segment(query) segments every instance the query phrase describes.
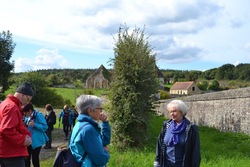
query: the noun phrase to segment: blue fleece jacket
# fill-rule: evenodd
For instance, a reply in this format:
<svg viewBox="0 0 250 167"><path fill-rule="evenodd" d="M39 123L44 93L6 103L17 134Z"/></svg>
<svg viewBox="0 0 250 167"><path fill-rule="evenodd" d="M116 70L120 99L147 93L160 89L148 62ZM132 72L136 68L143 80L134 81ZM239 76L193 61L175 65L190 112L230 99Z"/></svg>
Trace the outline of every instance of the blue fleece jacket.
<svg viewBox="0 0 250 167"><path fill-rule="evenodd" d="M109 124L108 121L101 124L101 126L89 116L84 114L79 114L78 118L78 121L74 127L73 130L71 138L69 142L69 147L71 150L73 155L78 162L82 161L82 167L104 167L108 162L110 157L109 153L105 150L104 151L104 146L108 145L110 143L111 133L111 129ZM76 134L80 127L82 127L83 125L83 127L80 131L76 137ZM82 156L85 155L86 153L86 157L82 160Z"/></svg>
<svg viewBox="0 0 250 167"><path fill-rule="evenodd" d="M28 126L28 129L31 134L32 142L32 148L34 149L38 147L42 146L49 140L47 134L46 136L46 131L48 128L46 120L44 116L41 112L38 112L35 108L30 118L28 118L26 117L25 121L27 125L29 121L34 121L34 127ZM32 120L29 119L31 118Z"/></svg>

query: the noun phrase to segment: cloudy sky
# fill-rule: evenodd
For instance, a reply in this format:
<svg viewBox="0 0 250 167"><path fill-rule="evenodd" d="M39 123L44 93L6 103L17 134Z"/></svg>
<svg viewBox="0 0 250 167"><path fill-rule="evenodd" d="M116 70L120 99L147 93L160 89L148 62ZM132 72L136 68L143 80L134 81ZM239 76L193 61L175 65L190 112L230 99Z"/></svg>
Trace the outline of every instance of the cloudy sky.
<svg viewBox="0 0 250 167"><path fill-rule="evenodd" d="M250 4L250 0L0 0L0 32L9 30L13 35L13 39L16 44L15 51L11 60L15 60L15 72L22 72L40 69L59 68L97 68L102 64L107 68L112 68L109 64L109 60L114 57L113 49L119 27L126 24L132 31L135 27L143 29L145 25L145 33L149 38L150 45L157 54L157 64L160 69L199 70L205 70L219 67L228 63L236 65L240 63L250 63L250 14L249 10Z"/></svg>

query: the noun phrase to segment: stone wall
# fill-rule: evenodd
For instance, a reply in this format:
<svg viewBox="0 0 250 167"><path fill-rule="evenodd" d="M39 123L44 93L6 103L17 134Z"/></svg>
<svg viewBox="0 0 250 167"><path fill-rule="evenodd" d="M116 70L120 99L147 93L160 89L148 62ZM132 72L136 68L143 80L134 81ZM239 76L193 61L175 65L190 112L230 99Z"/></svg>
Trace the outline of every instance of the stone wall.
<svg viewBox="0 0 250 167"><path fill-rule="evenodd" d="M197 95L187 96L180 98L188 105L189 111L186 117L195 123L200 126L205 126L214 127L219 130L224 131L241 132L250 135L250 87L246 88L243 88L224 91ZM167 103L171 100L161 100L157 106L156 111L160 114L164 114L167 118L166 107Z"/></svg>

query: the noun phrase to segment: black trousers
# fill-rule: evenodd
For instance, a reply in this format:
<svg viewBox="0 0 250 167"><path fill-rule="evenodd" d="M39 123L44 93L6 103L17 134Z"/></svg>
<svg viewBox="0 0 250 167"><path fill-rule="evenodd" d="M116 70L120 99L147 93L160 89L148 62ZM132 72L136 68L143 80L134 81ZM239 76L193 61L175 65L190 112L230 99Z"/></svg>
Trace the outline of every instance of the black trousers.
<svg viewBox="0 0 250 167"><path fill-rule="evenodd" d="M63 124L63 130L65 134L65 139L68 139L69 130L70 126L68 125Z"/></svg>
<svg viewBox="0 0 250 167"><path fill-rule="evenodd" d="M24 157L14 157L12 158L0 158L0 163L1 167L25 167L25 162Z"/></svg>
<svg viewBox="0 0 250 167"><path fill-rule="evenodd" d="M46 133L49 139L46 143L46 147L51 147L52 141L52 130L47 130Z"/></svg>
<svg viewBox="0 0 250 167"><path fill-rule="evenodd" d="M32 158L32 163L34 167L40 167L39 154L40 156L41 146L34 149L33 150L31 146L29 146L28 149L29 156L25 159L25 166L27 167L31 167L31 160Z"/></svg>

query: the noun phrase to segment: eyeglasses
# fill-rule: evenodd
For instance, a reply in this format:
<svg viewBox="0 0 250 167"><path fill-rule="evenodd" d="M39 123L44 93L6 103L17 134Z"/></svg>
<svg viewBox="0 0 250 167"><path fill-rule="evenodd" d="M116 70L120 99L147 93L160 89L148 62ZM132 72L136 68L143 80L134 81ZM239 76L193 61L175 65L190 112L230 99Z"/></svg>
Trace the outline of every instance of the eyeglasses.
<svg viewBox="0 0 250 167"><path fill-rule="evenodd" d="M94 109L100 110L101 113L103 108L101 107L100 107L98 107Z"/></svg>
<svg viewBox="0 0 250 167"><path fill-rule="evenodd" d="M169 114L178 112L178 110L171 110L173 111L168 111Z"/></svg>
<svg viewBox="0 0 250 167"><path fill-rule="evenodd" d="M32 101L31 100L26 94L25 97L26 97L28 102Z"/></svg>

